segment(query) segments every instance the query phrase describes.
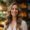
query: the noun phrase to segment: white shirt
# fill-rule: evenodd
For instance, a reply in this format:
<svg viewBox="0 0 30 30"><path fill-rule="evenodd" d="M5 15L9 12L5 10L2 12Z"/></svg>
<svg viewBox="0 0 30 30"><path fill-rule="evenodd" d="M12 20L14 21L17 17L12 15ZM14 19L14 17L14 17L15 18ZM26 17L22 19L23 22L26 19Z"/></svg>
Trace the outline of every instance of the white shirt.
<svg viewBox="0 0 30 30"><path fill-rule="evenodd" d="M27 25L26 22L22 20L21 26L22 30L27 30ZM10 23L9 27L7 28L7 30L12 30L12 27ZM16 30L16 25L13 27L13 30ZM16 24L16 23L15 23Z"/></svg>
<svg viewBox="0 0 30 30"><path fill-rule="evenodd" d="M10 24L7 30L13 30L11 29L16 30L16 22L14 22L14 25L12 29L12 24Z"/></svg>
<svg viewBox="0 0 30 30"><path fill-rule="evenodd" d="M28 30L27 25L26 23L23 19L21 24L22 30L27 30L27 28Z"/></svg>

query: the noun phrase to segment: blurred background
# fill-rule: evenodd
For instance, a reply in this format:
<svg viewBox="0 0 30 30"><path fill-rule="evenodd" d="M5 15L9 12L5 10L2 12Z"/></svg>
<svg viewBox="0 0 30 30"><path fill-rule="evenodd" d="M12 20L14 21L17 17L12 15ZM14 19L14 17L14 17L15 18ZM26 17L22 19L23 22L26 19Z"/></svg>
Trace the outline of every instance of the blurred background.
<svg viewBox="0 0 30 30"><path fill-rule="evenodd" d="M7 16L8 12L7 8L11 3L16 1L19 5L21 9L20 12L21 15L19 15L23 18L22 19L26 21L28 26L28 30L30 30L30 0L0 0L0 30L3 30L4 26L4 22L5 24L7 22L7 18L8 14Z"/></svg>

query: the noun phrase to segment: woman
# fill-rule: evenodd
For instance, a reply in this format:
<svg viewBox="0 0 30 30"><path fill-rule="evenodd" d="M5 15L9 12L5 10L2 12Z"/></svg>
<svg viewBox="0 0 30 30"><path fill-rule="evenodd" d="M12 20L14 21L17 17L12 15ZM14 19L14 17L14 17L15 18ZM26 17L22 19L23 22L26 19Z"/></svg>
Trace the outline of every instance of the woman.
<svg viewBox="0 0 30 30"><path fill-rule="evenodd" d="M10 5L8 10L10 10L10 14L8 18L8 23L9 21L7 30L27 30L27 26L26 22L21 19L21 17L19 18L18 16L19 12L19 8L17 7L19 7L17 3L12 3L11 6ZM9 18L10 18L10 19L9 20Z"/></svg>

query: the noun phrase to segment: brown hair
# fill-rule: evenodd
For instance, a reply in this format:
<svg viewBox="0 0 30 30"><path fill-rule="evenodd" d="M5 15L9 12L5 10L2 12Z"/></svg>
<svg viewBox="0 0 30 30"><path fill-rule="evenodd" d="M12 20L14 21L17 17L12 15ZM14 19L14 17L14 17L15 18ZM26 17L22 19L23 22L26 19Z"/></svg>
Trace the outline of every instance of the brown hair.
<svg viewBox="0 0 30 30"><path fill-rule="evenodd" d="M18 4L14 2L14 3L11 4L8 9L9 9L10 13L10 17L9 15L10 18L8 20L11 24L12 18L11 11L10 11L12 6L15 5L17 5L19 8L19 5ZM21 21L19 17L18 18L19 10L18 8L17 20L16 19L17 25L17 29L19 26L20 29L18 30L22 29L20 28L21 22Z"/></svg>

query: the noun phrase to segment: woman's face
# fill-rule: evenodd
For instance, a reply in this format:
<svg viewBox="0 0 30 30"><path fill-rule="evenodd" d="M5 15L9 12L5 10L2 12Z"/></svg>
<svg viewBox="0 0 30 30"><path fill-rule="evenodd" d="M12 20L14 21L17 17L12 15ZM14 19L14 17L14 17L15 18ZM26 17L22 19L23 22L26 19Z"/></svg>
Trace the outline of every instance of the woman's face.
<svg viewBox="0 0 30 30"><path fill-rule="evenodd" d="M18 10L17 5L13 5L11 10L11 14L12 16L16 16L18 14Z"/></svg>

